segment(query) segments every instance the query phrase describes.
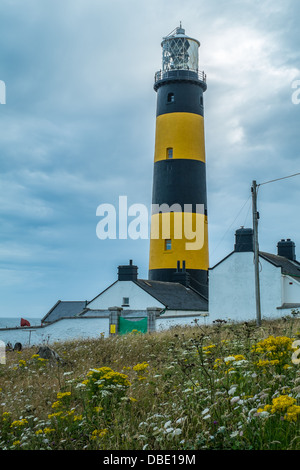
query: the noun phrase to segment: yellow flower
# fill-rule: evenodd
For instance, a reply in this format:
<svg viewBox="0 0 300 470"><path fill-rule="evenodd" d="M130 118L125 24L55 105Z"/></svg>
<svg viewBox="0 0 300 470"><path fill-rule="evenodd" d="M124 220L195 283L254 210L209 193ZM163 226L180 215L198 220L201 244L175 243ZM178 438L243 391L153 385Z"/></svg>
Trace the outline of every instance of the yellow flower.
<svg viewBox="0 0 300 470"><path fill-rule="evenodd" d="M242 355L235 355L234 357L236 362L237 361L246 360L246 358Z"/></svg>
<svg viewBox="0 0 300 470"><path fill-rule="evenodd" d="M26 419L22 419L20 420L16 420L11 423L10 427L12 428L16 427L14 428L25 426L23 425L28 424L28 421Z"/></svg>
<svg viewBox="0 0 300 470"><path fill-rule="evenodd" d="M62 411L58 411L60 412L53 413L48 415L48 419L50 419L54 417L58 417L62 415Z"/></svg>
<svg viewBox="0 0 300 470"><path fill-rule="evenodd" d="M65 392L61 393L63 392L58 392L57 395L57 399L61 399L67 396L70 396L71 394L71 392Z"/></svg>
<svg viewBox="0 0 300 470"><path fill-rule="evenodd" d="M48 427L44 428L44 430L43 430L45 434L49 434L56 431L54 430L56 429L46 428Z"/></svg>
<svg viewBox="0 0 300 470"><path fill-rule="evenodd" d="M101 430L95 429L92 433L91 438L92 440L96 440L95 439L104 437L107 434L108 430L106 429L99 429Z"/></svg>
<svg viewBox="0 0 300 470"><path fill-rule="evenodd" d="M53 409L58 408L61 406L61 402L59 401L57 401L53 403L52 406Z"/></svg>
<svg viewBox="0 0 300 470"><path fill-rule="evenodd" d="M287 395L282 395L277 397L272 400L272 405L265 405L264 409L259 409L258 412L265 411L271 412L273 414L279 413L284 415L284 420L291 422L296 422L300 416L300 406L296 406L296 399Z"/></svg>
<svg viewBox="0 0 300 470"><path fill-rule="evenodd" d="M74 418L74 422L79 421L81 421L83 419L82 415L75 415Z"/></svg>
<svg viewBox="0 0 300 470"><path fill-rule="evenodd" d="M133 365L133 370L139 372L139 371L143 371L149 367L149 364L145 362L137 364L134 366Z"/></svg>

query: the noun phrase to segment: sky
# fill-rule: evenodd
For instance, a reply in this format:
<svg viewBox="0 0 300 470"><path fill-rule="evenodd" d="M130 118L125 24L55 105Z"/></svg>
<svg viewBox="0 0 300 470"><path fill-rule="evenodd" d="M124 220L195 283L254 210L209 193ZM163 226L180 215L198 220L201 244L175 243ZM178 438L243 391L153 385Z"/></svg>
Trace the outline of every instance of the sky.
<svg viewBox="0 0 300 470"><path fill-rule="evenodd" d="M187 35L200 40L200 69L206 72L208 86L205 96L205 136L208 203L210 268L233 250L235 229L252 226L251 201L251 181L256 180L258 184L300 172L299 144L300 106L293 98L300 75L300 31L298 23L300 8L299 0L209 0L150 0L26 0L0 0L0 80L5 84L6 98L0 109L0 317L43 317L58 300L91 300L117 279L117 267L131 260L139 266L139 278L148 278L149 239L101 240L96 235L98 205L108 203L118 208L119 196L127 196L128 206L136 203L151 207L155 128L156 94L153 89L154 75L161 67L161 40L181 23ZM276 254L277 241L290 237L296 244L296 257L300 260L300 176L260 186L258 198L260 250Z"/></svg>

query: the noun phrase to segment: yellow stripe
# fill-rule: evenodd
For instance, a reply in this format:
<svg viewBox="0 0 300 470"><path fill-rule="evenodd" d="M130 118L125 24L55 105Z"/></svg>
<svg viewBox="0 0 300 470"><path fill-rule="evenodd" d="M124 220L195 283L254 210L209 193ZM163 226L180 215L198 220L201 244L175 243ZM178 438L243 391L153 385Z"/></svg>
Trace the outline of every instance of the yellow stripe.
<svg viewBox="0 0 300 470"><path fill-rule="evenodd" d="M181 261L186 260L186 269L195 269L208 270L209 264L208 241L208 227L207 218L204 214L184 213L175 213L153 214L151 220L151 235L150 246L149 269L172 269L177 267L177 261ZM171 250L166 250L166 240L171 240L172 247Z"/></svg>
<svg viewBox="0 0 300 470"><path fill-rule="evenodd" d="M155 153L154 162L167 159L167 148L173 148L173 158L180 159L193 159L205 162L205 150L204 127L204 120L202 116L191 113L171 113L158 116L156 122Z"/></svg>

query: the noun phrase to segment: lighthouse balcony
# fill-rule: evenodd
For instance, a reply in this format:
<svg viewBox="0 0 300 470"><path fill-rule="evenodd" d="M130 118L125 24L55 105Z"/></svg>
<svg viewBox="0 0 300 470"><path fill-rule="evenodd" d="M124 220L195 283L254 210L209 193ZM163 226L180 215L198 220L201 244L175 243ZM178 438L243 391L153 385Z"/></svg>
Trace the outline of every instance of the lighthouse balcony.
<svg viewBox="0 0 300 470"><path fill-rule="evenodd" d="M161 70L155 73L154 86L155 91L166 81L191 81L195 82L201 86L206 90L207 87L206 82L206 75L204 71L195 70L189 69L176 69L172 70L163 71Z"/></svg>

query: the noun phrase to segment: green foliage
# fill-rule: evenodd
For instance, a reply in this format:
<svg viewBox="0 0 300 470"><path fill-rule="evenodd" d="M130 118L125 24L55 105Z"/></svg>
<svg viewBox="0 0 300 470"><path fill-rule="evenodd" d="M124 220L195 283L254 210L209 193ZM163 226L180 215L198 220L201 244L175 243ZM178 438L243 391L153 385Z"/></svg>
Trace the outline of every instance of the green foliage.
<svg viewBox="0 0 300 470"><path fill-rule="evenodd" d="M285 321L263 322L261 329L250 323L234 325L219 322L213 325L176 328L160 333L140 335L130 334L106 339L102 337L97 340L58 343L52 346L64 360L64 366L41 360L32 348L7 354L7 364L2 366L0 372L0 448L4 450L78 449L125 450L143 449L150 450L299 450L300 404L300 365L292 362L293 342L299 338L299 319L294 317Z"/></svg>

